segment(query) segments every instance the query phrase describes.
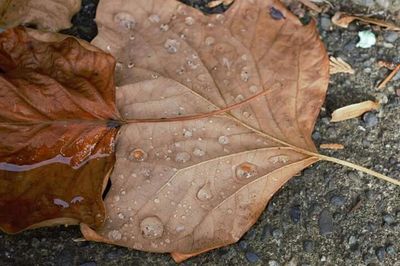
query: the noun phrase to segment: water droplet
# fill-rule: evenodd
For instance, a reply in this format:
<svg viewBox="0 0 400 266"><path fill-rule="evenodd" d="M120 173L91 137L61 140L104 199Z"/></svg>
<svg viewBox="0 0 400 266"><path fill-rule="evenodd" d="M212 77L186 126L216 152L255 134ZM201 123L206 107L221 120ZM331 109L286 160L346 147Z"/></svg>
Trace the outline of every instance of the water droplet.
<svg viewBox="0 0 400 266"><path fill-rule="evenodd" d="M213 196L211 189L211 185L208 181L204 186L200 188L196 196L201 201L205 201L210 200Z"/></svg>
<svg viewBox="0 0 400 266"><path fill-rule="evenodd" d="M237 103L243 102L244 100L244 96L240 94L236 96L235 101Z"/></svg>
<svg viewBox="0 0 400 266"><path fill-rule="evenodd" d="M185 163L190 160L191 157L189 153L185 152L181 152L177 153L177 154L175 158L175 161L181 163Z"/></svg>
<svg viewBox="0 0 400 266"><path fill-rule="evenodd" d="M179 233L180 232L184 231L185 229L186 228L182 225L178 225L175 229L175 231Z"/></svg>
<svg viewBox="0 0 400 266"><path fill-rule="evenodd" d="M120 232L116 230L113 230L108 233L108 237L112 240L119 240L123 237L122 236L121 232Z"/></svg>
<svg viewBox="0 0 400 266"><path fill-rule="evenodd" d="M153 14L149 16L148 19L153 23L159 23L160 21L160 16L156 14Z"/></svg>
<svg viewBox="0 0 400 266"><path fill-rule="evenodd" d="M186 17L185 20L185 24L189 26L193 25L195 21L193 17Z"/></svg>
<svg viewBox="0 0 400 266"><path fill-rule="evenodd" d="M208 36L205 40L205 44L209 46L213 45L215 42L215 38L214 38L210 36L209 38Z"/></svg>
<svg viewBox="0 0 400 266"><path fill-rule="evenodd" d="M193 135L192 131L184 129L183 136L187 138L189 138L193 136Z"/></svg>
<svg viewBox="0 0 400 266"><path fill-rule="evenodd" d="M126 12L118 12L114 17L114 22L118 24L119 26L124 28L128 30L131 30L135 28L136 22L132 15L130 13Z"/></svg>
<svg viewBox="0 0 400 266"><path fill-rule="evenodd" d="M147 153L142 150L143 149L137 148L133 150L132 150L129 155L129 160L142 161L144 161L147 157Z"/></svg>
<svg viewBox="0 0 400 266"><path fill-rule="evenodd" d="M249 71L247 67L243 67L241 72L240 76L242 80L242 81L247 82L249 80L250 76Z"/></svg>
<svg viewBox="0 0 400 266"><path fill-rule="evenodd" d="M81 196L75 196L70 202L73 204L79 203L83 201L85 199Z"/></svg>
<svg viewBox="0 0 400 266"><path fill-rule="evenodd" d="M165 239L165 243L169 244L171 242L170 239L166 238L168 239Z"/></svg>
<svg viewBox="0 0 400 266"><path fill-rule="evenodd" d="M157 198L155 198L154 201L154 203L158 204L159 202L160 204L160 200Z"/></svg>
<svg viewBox="0 0 400 266"><path fill-rule="evenodd" d="M118 218L122 219L126 218L125 217L123 213L118 213Z"/></svg>
<svg viewBox="0 0 400 266"><path fill-rule="evenodd" d="M135 64L133 62L129 62L128 64L128 68L133 68Z"/></svg>
<svg viewBox="0 0 400 266"><path fill-rule="evenodd" d="M233 210L231 209L227 209L227 213L230 214L234 213L233 212Z"/></svg>
<svg viewBox="0 0 400 266"><path fill-rule="evenodd" d="M163 233L164 229L164 227L161 221L158 217L154 216L153 216L145 218L141 221L140 226L143 237L147 238L148 239L156 239L161 237Z"/></svg>
<svg viewBox="0 0 400 266"><path fill-rule="evenodd" d="M250 113L245 111L245 112L242 113L245 118L248 118L252 115Z"/></svg>
<svg viewBox="0 0 400 266"><path fill-rule="evenodd" d="M132 33L129 38L131 40L135 40L135 37Z"/></svg>
<svg viewBox="0 0 400 266"><path fill-rule="evenodd" d="M160 29L162 32L165 32L169 30L169 25L167 24L161 24Z"/></svg>
<svg viewBox="0 0 400 266"><path fill-rule="evenodd" d="M203 151L203 150L199 148L195 148L193 151L193 154L196 156L200 157L205 155L205 151Z"/></svg>
<svg viewBox="0 0 400 266"><path fill-rule="evenodd" d="M237 166L235 171L236 177L238 177L240 179L247 179L255 177L258 173L257 168L257 166L248 162L245 162Z"/></svg>
<svg viewBox="0 0 400 266"><path fill-rule="evenodd" d="M268 159L271 163L275 164L280 163L287 163L289 161L289 157L285 155L276 155L278 156L273 156Z"/></svg>
<svg viewBox="0 0 400 266"><path fill-rule="evenodd" d="M258 91L258 87L255 85L253 85L249 87L249 91L252 93L256 93Z"/></svg>
<svg viewBox="0 0 400 266"><path fill-rule="evenodd" d="M54 200L53 198L53 203L58 206L61 206L63 208L67 208L69 207L69 203L61 199L55 198Z"/></svg>
<svg viewBox="0 0 400 266"><path fill-rule="evenodd" d="M118 202L120 200L120 196L119 195L115 195L114 197L114 201Z"/></svg>
<svg viewBox="0 0 400 266"><path fill-rule="evenodd" d="M180 42L176 41L178 40L172 39L167 39L165 43L164 42L164 47L167 51L167 52L172 54L177 53L180 46Z"/></svg>
<svg viewBox="0 0 400 266"><path fill-rule="evenodd" d="M226 136L221 136L218 138L218 142L222 145L230 144L228 143L230 142L228 137Z"/></svg>

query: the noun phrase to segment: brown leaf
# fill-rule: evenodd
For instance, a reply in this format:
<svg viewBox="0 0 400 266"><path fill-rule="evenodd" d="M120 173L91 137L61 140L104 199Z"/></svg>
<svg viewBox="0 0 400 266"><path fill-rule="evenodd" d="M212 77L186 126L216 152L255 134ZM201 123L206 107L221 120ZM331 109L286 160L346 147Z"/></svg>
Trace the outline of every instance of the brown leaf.
<svg viewBox="0 0 400 266"><path fill-rule="evenodd" d="M321 105L324 99L328 81L328 58L313 23L305 27L277 1L267 0L252 1L236 0L224 15L205 16L198 11L172 0L156 0L120 1L102 0L99 5L96 20L99 26L99 34L93 43L117 57L117 106L129 124L122 127L117 144L117 160L112 176L112 186L105 199L108 216L104 227L95 232L85 225L80 228L87 239L115 244L152 252L171 252L177 260L237 241L255 222L274 193L282 187L291 177L319 159L306 153L316 150L310 136ZM231 110L226 114L210 116L219 110ZM231 107L246 102L235 109Z"/></svg>
<svg viewBox="0 0 400 266"><path fill-rule="evenodd" d="M365 113L369 111L378 109L381 105L377 102L369 101L365 101L363 102L349 105L338 109L333 112L331 122L338 122L358 117Z"/></svg>
<svg viewBox="0 0 400 266"><path fill-rule="evenodd" d="M69 28L71 25L71 19L74 14L78 12L81 6L81 0L0 0L0 27L5 28L11 28L20 25L28 24L37 26L38 29L43 29L53 31L57 31L61 29Z"/></svg>
<svg viewBox="0 0 400 266"><path fill-rule="evenodd" d="M102 224L104 217L104 207L101 197L105 180L111 171L114 162L113 143L117 130L110 121L118 119L115 103L113 75L114 59L93 46L88 51L89 44L59 35L17 28L0 33L0 228L7 232L14 233L28 228L58 223L76 223L82 221L96 227Z"/></svg>
<svg viewBox="0 0 400 266"><path fill-rule="evenodd" d="M400 27L392 23L377 19L373 18L356 16L355 15L351 15L341 12L336 12L332 19L333 24L334 24L340 27L347 28L350 23L356 20L358 20L364 23L369 24L376 25L387 29L388 30L396 31L400 30Z"/></svg>

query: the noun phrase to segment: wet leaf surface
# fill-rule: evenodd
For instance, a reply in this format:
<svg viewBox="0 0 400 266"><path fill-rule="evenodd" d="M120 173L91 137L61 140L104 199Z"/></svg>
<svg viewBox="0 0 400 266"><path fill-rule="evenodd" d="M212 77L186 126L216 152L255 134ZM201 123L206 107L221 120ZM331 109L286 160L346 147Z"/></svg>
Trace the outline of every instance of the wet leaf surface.
<svg viewBox="0 0 400 266"><path fill-rule="evenodd" d="M59 31L57 30L68 28L72 25L70 21L73 15L78 12L81 6L81 0L0 0L0 27L5 28L11 28L20 25L31 25L39 29L54 31Z"/></svg>
<svg viewBox="0 0 400 266"><path fill-rule="evenodd" d="M14 233L28 228L63 223L76 223L83 221L97 227L102 224L104 217L104 207L101 196L104 184L114 164L113 147L117 128L109 126L109 121L118 119L118 113L115 107L113 72L114 59L93 46L61 35L16 28L0 33L0 221L0 228L7 232Z"/></svg>
<svg viewBox="0 0 400 266"><path fill-rule="evenodd" d="M83 224L81 228L86 238L152 252L171 252L175 260L179 261L199 253L235 242L253 225L271 197L295 174L319 159L306 153L316 150L310 136L321 105L324 99L328 81L328 58L313 23L305 27L277 1L236 1L225 14L207 16L176 1L112 1L102 0L99 5L96 18L99 28L99 34L92 43L116 56L117 107L127 123L122 127L118 138L115 168L111 176L112 186L105 199L107 214L105 226L95 232ZM225 114L218 110L228 110Z"/></svg>

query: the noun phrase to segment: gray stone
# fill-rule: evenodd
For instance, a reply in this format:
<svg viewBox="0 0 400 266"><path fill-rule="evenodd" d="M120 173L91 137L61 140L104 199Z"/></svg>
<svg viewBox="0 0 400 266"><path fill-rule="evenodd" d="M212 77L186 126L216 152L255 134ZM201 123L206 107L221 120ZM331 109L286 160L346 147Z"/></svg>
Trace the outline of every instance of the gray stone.
<svg viewBox="0 0 400 266"><path fill-rule="evenodd" d="M292 208L291 206L289 213L290 217L293 222L294 223L296 224L300 222L301 216L301 211L299 206L293 206Z"/></svg>
<svg viewBox="0 0 400 266"><path fill-rule="evenodd" d="M378 259L378 260L382 262L384 260L385 256L385 249L382 247L380 247L376 249L375 253Z"/></svg>
<svg viewBox="0 0 400 266"><path fill-rule="evenodd" d="M329 211L328 209L323 209L321 213L320 214L318 223L319 227L320 234L323 235L328 235L332 233L333 231L333 219L332 215Z"/></svg>
<svg viewBox="0 0 400 266"><path fill-rule="evenodd" d="M257 262L260 258L259 257L256 253L250 252L246 252L245 255L246 259L250 262L253 263Z"/></svg>
<svg viewBox="0 0 400 266"><path fill-rule="evenodd" d="M328 31L331 29L332 23L330 18L326 16L322 16L320 19L320 25L323 30Z"/></svg>
<svg viewBox="0 0 400 266"><path fill-rule="evenodd" d="M339 207L344 205L346 201L345 197L344 197L340 195L334 195L330 198L330 202L331 204L336 206Z"/></svg>
<svg viewBox="0 0 400 266"><path fill-rule="evenodd" d="M313 251L314 249L314 242L310 240L305 240L303 243L303 249L304 251L309 253Z"/></svg>
<svg viewBox="0 0 400 266"><path fill-rule="evenodd" d="M399 35L397 32L389 31L388 31L384 33L383 36L385 40L386 41L390 43L392 43L396 41L398 39Z"/></svg>
<svg viewBox="0 0 400 266"><path fill-rule="evenodd" d="M378 118L374 112L368 112L363 115L363 120L365 124L365 126L369 128L373 127L377 125L379 121Z"/></svg>

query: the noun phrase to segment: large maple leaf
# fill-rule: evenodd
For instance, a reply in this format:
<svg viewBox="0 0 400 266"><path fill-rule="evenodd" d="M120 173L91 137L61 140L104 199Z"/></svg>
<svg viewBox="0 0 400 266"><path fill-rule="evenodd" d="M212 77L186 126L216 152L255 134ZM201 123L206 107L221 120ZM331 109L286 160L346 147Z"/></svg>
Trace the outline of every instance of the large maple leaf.
<svg viewBox="0 0 400 266"><path fill-rule="evenodd" d="M7 232L14 233L27 228L53 224L87 222L96 228L104 222L104 206L101 197L105 181L114 164L113 147L116 130L113 120L118 119L118 113L115 107L113 73L114 59L98 49L86 43L58 35L25 30L21 28L5 31L0 36L0 228Z"/></svg>
<svg viewBox="0 0 400 266"><path fill-rule="evenodd" d="M224 15L207 16L174 0L160 1L102 0L99 5L96 20L99 26L99 34L92 43L110 53L117 58L117 105L127 124L122 127L117 144L117 161L111 177L112 187L104 201L108 211L105 226L95 232L83 224L82 231L86 238L153 252L171 252L177 261L201 252L235 242L253 225L274 193L294 175L320 158L311 154L316 150L310 136L327 88L328 80L328 58L313 23L305 27L277 1L268 0L250 1L236 1Z"/></svg>

